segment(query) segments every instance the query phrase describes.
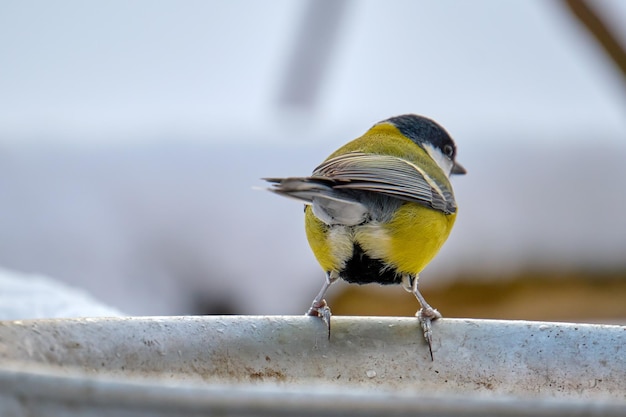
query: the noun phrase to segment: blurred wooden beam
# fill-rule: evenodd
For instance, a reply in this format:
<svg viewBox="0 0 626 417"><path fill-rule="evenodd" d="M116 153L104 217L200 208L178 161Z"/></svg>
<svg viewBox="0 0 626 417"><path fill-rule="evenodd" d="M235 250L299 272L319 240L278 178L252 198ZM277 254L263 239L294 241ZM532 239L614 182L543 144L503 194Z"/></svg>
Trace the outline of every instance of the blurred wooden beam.
<svg viewBox="0 0 626 417"><path fill-rule="evenodd" d="M532 270L504 275L494 278L466 275L439 285L429 279L434 277L423 277L421 291L428 302L446 317L459 317L553 321L613 323L626 324L626 268L615 270L582 271L578 270ZM374 285L361 286L345 285L342 290L328 299L334 315L412 316L419 307L415 298L395 286L382 287Z"/></svg>
<svg viewBox="0 0 626 417"><path fill-rule="evenodd" d="M619 69L626 83L626 52L624 48L620 43L616 35L591 5L589 1L581 0L562 0L563 2L571 12L586 28L589 32L596 40Z"/></svg>

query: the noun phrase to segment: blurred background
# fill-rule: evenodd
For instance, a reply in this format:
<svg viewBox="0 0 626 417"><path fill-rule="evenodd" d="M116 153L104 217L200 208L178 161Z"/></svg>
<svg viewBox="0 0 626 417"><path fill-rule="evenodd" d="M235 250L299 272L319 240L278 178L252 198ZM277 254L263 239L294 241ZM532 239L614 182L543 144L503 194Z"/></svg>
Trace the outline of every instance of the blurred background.
<svg viewBox="0 0 626 417"><path fill-rule="evenodd" d="M421 289L427 300L447 317L459 317L626 322L626 28L626 3L619 0L586 1L358 1L354 0L246 1L3 1L0 5L0 267L26 283L35 273L89 293L97 300L133 315L226 314L303 314L325 279L305 240L301 204L252 188L262 186L261 176L305 176L334 149L363 133L378 120L405 113L418 113L438 120L456 139L459 159L469 174L452 179L460 209L455 229L441 253L421 275ZM360 287L338 282L327 297L335 314L412 315L419 308L415 299L400 288Z"/></svg>

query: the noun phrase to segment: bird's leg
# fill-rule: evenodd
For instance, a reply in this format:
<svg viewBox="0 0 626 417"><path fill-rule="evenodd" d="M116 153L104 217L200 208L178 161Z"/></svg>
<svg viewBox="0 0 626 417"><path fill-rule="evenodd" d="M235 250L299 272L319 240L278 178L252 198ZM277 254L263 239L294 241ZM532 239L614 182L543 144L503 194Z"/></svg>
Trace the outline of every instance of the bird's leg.
<svg viewBox="0 0 626 417"><path fill-rule="evenodd" d="M428 344L431 360L434 360L432 350L432 336L431 321L443 317L440 313L429 305L421 294L418 289L418 275L413 276L405 275L403 278L403 285L406 290L414 294L418 301L421 307L419 311L416 314L422 328L424 336Z"/></svg>
<svg viewBox="0 0 626 417"><path fill-rule="evenodd" d="M330 323L331 315L331 311L324 298L325 294L332 283L339 279L339 275L334 271L332 271L327 273L325 281L320 291L313 301L309 309L306 314L310 316L321 317L326 324L328 328L328 337L330 340L330 333L331 327Z"/></svg>

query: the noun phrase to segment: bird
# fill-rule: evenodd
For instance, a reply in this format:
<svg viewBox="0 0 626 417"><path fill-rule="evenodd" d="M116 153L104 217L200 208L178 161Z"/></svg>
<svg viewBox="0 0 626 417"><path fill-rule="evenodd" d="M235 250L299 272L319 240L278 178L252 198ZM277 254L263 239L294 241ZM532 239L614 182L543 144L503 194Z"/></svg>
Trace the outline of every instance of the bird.
<svg viewBox="0 0 626 417"><path fill-rule="evenodd" d="M414 114L405 114L386 119L375 124L361 136L349 142L334 152L307 177L263 178L271 184L268 189L274 193L304 202L305 232L312 252L325 273L325 281L306 314L319 317L327 324L329 339L331 311L324 297L329 287L339 279L357 284L401 285L417 298L421 308L416 314L433 360L431 321L442 317L441 313L429 305L418 289L419 275L435 256L449 236L456 219L457 205L449 178L453 175L467 174L465 168L456 161L456 145L447 131L432 119Z"/></svg>

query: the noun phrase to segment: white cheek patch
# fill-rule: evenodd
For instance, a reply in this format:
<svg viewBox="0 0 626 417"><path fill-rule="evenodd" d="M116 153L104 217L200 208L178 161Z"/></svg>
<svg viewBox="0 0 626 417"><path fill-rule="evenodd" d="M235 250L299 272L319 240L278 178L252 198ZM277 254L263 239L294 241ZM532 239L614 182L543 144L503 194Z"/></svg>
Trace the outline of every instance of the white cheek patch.
<svg viewBox="0 0 626 417"><path fill-rule="evenodd" d="M423 145L425 149L430 156L432 158L449 178L451 172L454 165L453 161L432 145L425 142Z"/></svg>

